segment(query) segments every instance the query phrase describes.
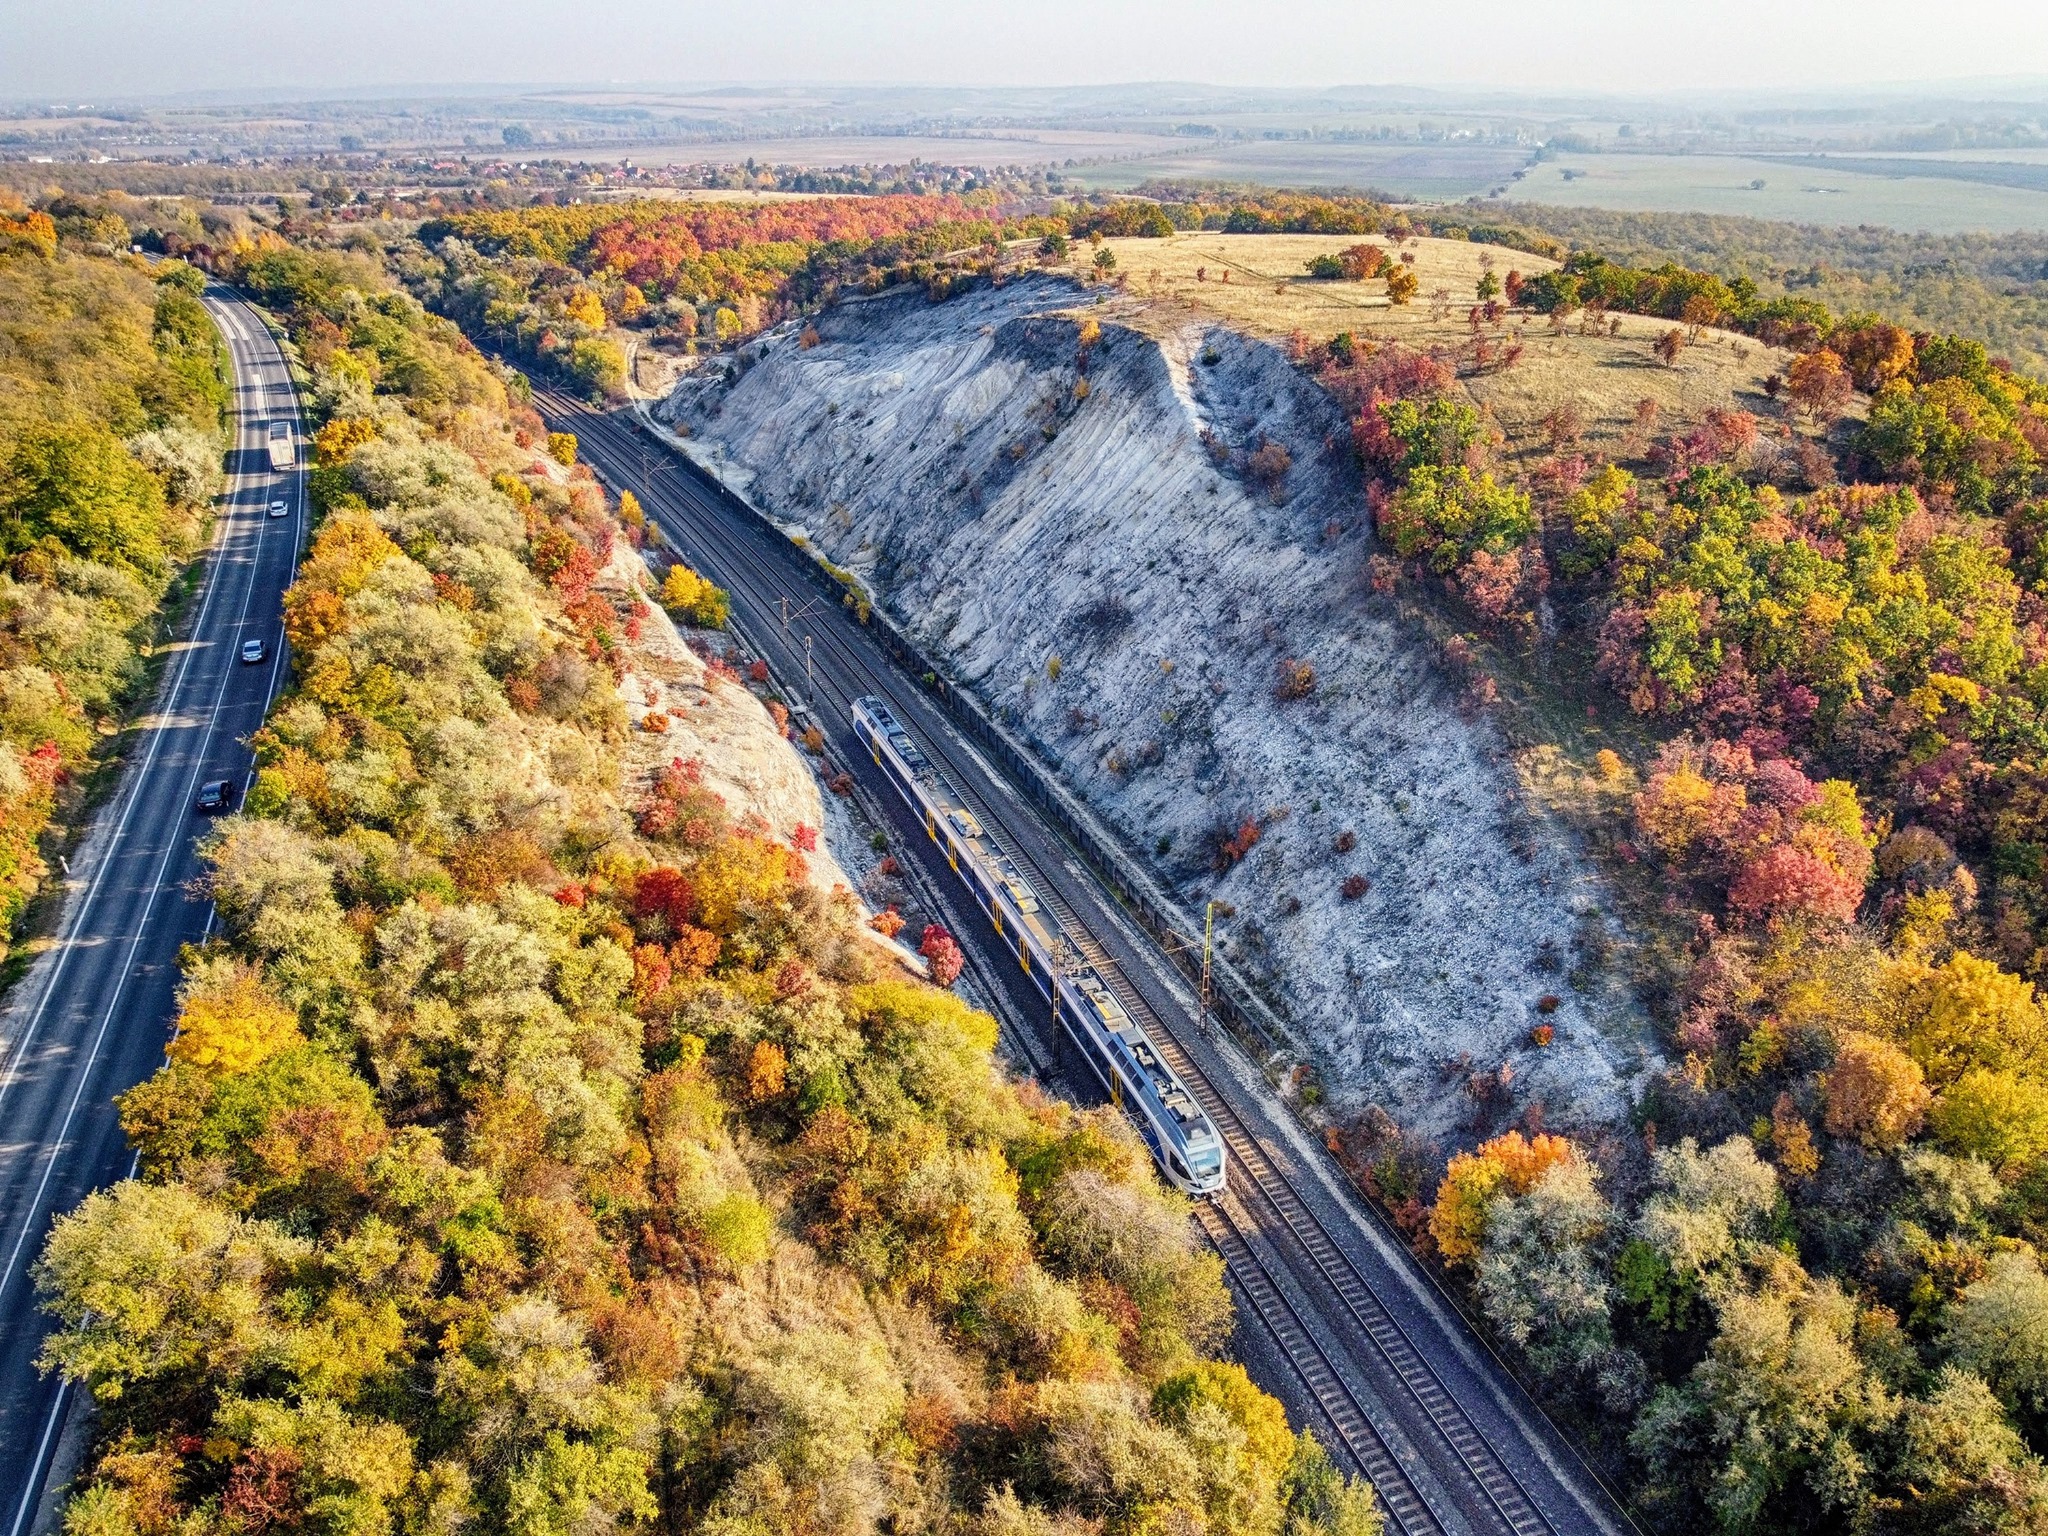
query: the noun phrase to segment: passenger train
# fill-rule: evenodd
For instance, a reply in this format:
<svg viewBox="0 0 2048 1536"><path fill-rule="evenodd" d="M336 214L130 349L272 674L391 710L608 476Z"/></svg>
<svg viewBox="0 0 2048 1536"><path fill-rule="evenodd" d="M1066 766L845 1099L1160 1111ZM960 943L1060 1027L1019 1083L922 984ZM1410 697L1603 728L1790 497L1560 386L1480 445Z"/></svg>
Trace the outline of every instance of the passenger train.
<svg viewBox="0 0 2048 1536"><path fill-rule="evenodd" d="M1186 1193L1210 1197L1225 1188L1224 1147L1214 1124L1160 1054L1154 1042L1117 1001L1097 967L1082 959L1054 916L1047 912L1008 854L988 835L947 777L930 762L884 701L870 696L856 700L851 712L857 735L902 793L1041 995L1106 1094L1129 1114L1168 1181ZM1063 948L1069 959L1055 966L1054 953Z"/></svg>

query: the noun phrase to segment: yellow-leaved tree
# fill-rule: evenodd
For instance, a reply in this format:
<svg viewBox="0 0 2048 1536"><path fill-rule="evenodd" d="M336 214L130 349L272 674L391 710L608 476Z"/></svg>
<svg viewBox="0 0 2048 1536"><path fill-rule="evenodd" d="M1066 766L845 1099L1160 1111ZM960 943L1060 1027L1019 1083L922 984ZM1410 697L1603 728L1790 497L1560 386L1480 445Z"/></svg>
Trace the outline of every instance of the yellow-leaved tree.
<svg viewBox="0 0 2048 1536"><path fill-rule="evenodd" d="M1825 1105L1824 1125L1832 1135L1857 1138L1877 1151L1892 1151L1920 1130L1931 1098L1921 1066L1904 1051L1886 1041L1852 1030L1840 1041L1834 1066L1820 1079Z"/></svg>
<svg viewBox="0 0 2048 1536"><path fill-rule="evenodd" d="M724 590L685 565L677 563L669 569L660 592L660 601L671 613L703 628L723 628L729 614L729 596Z"/></svg>
<svg viewBox="0 0 2048 1536"><path fill-rule="evenodd" d="M314 445L321 465L334 465L343 462L355 448L376 439L378 433L375 423L368 418L336 416L314 434Z"/></svg>
<svg viewBox="0 0 2048 1536"><path fill-rule="evenodd" d="M252 1070L267 1058L303 1041L296 1014L265 987L255 967L218 963L202 966L185 990L176 1036L167 1050L172 1059L223 1075L238 1075Z"/></svg>
<svg viewBox="0 0 2048 1536"><path fill-rule="evenodd" d="M1939 967L1908 962L1897 967L1892 980L1896 1011L1904 1026L1904 1046L1938 1087L1954 1082L1973 1067L2039 1073L2048 1068L2048 1024L2030 983L1984 958L1959 950Z"/></svg>

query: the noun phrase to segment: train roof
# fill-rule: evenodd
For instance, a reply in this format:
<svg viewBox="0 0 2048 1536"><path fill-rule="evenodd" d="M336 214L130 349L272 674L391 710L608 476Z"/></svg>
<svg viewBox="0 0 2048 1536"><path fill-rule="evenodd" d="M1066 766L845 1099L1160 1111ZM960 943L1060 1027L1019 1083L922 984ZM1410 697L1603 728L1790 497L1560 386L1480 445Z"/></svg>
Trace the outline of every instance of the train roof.
<svg viewBox="0 0 2048 1536"><path fill-rule="evenodd" d="M1183 1082L1161 1056L1149 1034L1133 1020L1092 965L1080 967L1072 977L1073 984L1086 997L1140 1073L1162 1111L1189 1141L1198 1141L1210 1127L1207 1118Z"/></svg>
<svg viewBox="0 0 2048 1536"><path fill-rule="evenodd" d="M975 852L1003 883L1020 912L1033 915L1040 911L1040 899L1009 853L985 828L947 777L924 756L914 740L882 700L870 696L857 700L889 738L892 747L916 776L930 798L943 811L956 836L975 845Z"/></svg>
<svg viewBox="0 0 2048 1536"><path fill-rule="evenodd" d="M1094 964L1083 961L1065 970L1069 984L1081 993L1126 1061L1126 1071L1146 1087L1160 1120L1191 1147L1216 1138L1213 1125L1142 1026L1132 1018ZM884 701L869 695L855 702L889 739L891 747L916 776L926 795L947 819L955 836L972 846L974 854L996 874L1027 921L1038 929L1041 946L1048 948L1059 929L1006 849L989 834L942 771L933 766Z"/></svg>

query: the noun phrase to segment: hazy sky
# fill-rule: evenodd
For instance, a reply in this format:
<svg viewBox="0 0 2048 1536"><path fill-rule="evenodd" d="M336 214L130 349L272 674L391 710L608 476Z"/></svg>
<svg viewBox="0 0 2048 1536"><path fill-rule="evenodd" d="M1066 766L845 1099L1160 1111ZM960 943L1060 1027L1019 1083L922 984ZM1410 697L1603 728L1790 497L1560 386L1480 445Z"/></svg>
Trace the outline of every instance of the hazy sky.
<svg viewBox="0 0 2048 1536"><path fill-rule="evenodd" d="M808 81L957 84L1048 84L1167 80L1302 86L1395 82L1636 91L1692 87L1789 87L1985 76L2048 75L2048 3L2038 0L1536 0L1001 0L459 0L0 0L0 96L69 100L202 89L547 81Z"/></svg>

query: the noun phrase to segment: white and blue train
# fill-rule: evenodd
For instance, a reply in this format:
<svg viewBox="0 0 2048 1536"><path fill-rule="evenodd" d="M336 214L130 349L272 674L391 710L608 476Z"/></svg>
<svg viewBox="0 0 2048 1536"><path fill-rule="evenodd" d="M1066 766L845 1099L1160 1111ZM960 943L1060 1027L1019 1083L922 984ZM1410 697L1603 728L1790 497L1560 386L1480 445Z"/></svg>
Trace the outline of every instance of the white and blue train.
<svg viewBox="0 0 2048 1536"><path fill-rule="evenodd" d="M1094 966L1078 958L1056 967L1052 957L1064 938L1068 955L1076 954L1071 939L1041 903L1008 854L985 831L951 782L932 764L883 701L871 696L856 700L851 711L856 733L908 802L1041 995L1107 1095L1129 1114L1168 1181L1186 1193L1210 1197L1225 1188L1224 1146L1213 1123L1143 1029L1123 1008Z"/></svg>

